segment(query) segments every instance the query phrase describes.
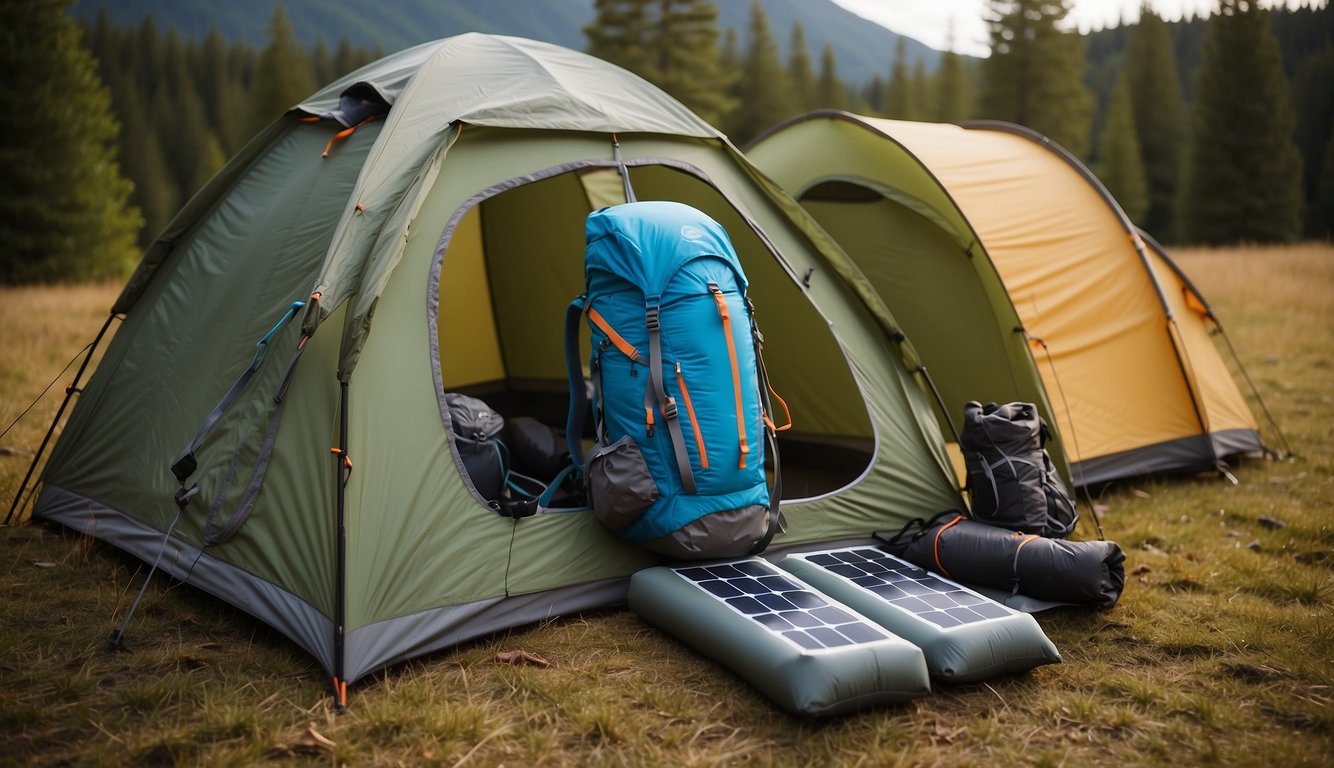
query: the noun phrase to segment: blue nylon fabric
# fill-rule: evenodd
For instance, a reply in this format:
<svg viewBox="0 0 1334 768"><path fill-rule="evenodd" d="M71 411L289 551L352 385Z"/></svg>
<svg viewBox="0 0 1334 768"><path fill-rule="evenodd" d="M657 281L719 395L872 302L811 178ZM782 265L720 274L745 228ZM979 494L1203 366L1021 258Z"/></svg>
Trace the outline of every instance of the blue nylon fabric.
<svg viewBox="0 0 1334 768"><path fill-rule="evenodd" d="M601 376L602 409L609 442L629 434L638 442L659 489L659 498L642 517L620 533L627 538L640 541L660 538L707 514L768 502L757 368L744 292L747 283L735 251L724 229L703 213L676 202L648 201L603 208L587 217L585 265L589 303L641 356L642 363L633 363L609 343L603 350L604 333L590 322L592 349L590 370ZM645 393L649 386L649 335L645 319L646 296L659 296L664 387L677 402L680 422L697 488L696 495L685 495L662 414L654 407L654 434L646 434ZM740 446L732 368L718 306L707 285L716 284L726 298L741 385L743 422L749 451L745 469L739 468ZM679 362L695 415L693 424L675 373ZM696 439L697 428L710 464L703 469Z"/></svg>

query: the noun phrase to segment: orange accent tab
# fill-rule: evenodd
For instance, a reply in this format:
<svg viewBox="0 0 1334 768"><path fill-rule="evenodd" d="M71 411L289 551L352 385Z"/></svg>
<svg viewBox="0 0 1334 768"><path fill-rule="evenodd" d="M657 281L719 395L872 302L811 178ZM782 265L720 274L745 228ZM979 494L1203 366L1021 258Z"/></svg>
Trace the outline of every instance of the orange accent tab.
<svg viewBox="0 0 1334 768"><path fill-rule="evenodd" d="M646 436L652 436L655 421L652 408L646 405L645 407L646 417Z"/></svg>
<svg viewBox="0 0 1334 768"><path fill-rule="evenodd" d="M309 115L311 116L305 116L300 118L300 121L304 123L312 123L319 122L323 119L317 116Z"/></svg>
<svg viewBox="0 0 1334 768"><path fill-rule="evenodd" d="M352 467L352 462L349 454L336 447L330 449L332 454L340 456L345 467L350 470Z"/></svg>
<svg viewBox="0 0 1334 768"><path fill-rule="evenodd" d="M771 396L781 407L784 413L786 423L781 426L776 426L774 422L767 413L764 416L764 420L768 427L775 432L785 431L791 429L793 425L789 407L783 398L769 384L768 389Z"/></svg>
<svg viewBox="0 0 1334 768"><path fill-rule="evenodd" d="M740 450L738 468L746 469L746 457L750 451L747 440L743 409L742 388L735 344L733 337L730 319L730 311L725 297L717 285L710 284L709 289L718 308L728 352L732 373L736 417Z"/></svg>
<svg viewBox="0 0 1334 768"><path fill-rule="evenodd" d="M589 307L587 311L589 318L607 337L620 352L632 361L640 362L641 358L638 350L615 331L605 319L593 308Z"/></svg>
<svg viewBox="0 0 1334 768"><path fill-rule="evenodd" d="M342 130L338 132L331 137L323 151L322 158L327 158L334 144L352 135L358 128L367 123L378 118L378 115L373 115L358 123Z"/></svg>
<svg viewBox="0 0 1334 768"><path fill-rule="evenodd" d="M334 695L338 706L345 708L347 703L347 682L334 676L333 683Z"/></svg>
<svg viewBox="0 0 1334 768"><path fill-rule="evenodd" d="M708 459L704 441L685 380L679 363L676 363L676 377L686 411L692 428L700 459L701 469L708 469Z"/></svg>
<svg viewBox="0 0 1334 768"><path fill-rule="evenodd" d="M314 291L310 296L311 300L317 302L321 300L322 296L322 292L318 291Z"/></svg>
<svg viewBox="0 0 1334 768"><path fill-rule="evenodd" d="M939 558L939 543L941 535L948 529L959 522L964 519L962 515L960 515L946 525L942 526L933 539L933 556L939 572L947 576L950 576L949 572L944 567Z"/></svg>

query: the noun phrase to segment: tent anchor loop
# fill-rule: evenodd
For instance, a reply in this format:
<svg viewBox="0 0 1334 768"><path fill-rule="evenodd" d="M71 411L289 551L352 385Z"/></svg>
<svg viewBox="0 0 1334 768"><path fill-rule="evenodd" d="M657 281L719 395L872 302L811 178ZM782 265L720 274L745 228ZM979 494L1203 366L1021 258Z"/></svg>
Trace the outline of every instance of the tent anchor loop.
<svg viewBox="0 0 1334 768"><path fill-rule="evenodd" d="M1233 486L1239 485L1239 481L1229 470L1225 463L1221 462L1217 463L1215 468L1218 473Z"/></svg>

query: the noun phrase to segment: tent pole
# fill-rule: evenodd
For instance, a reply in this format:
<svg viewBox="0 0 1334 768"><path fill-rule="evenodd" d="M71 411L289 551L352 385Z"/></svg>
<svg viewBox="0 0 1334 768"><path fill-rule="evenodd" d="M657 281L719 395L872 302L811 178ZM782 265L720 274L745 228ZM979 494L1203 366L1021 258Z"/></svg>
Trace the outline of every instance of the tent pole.
<svg viewBox="0 0 1334 768"><path fill-rule="evenodd" d="M70 384L66 389L64 398L29 466L3 522L3 526L7 527L11 523L29 482L53 434L75 393L79 392L78 385L90 362L94 353L116 316L113 312L109 316L89 347L83 361Z"/></svg>
<svg viewBox="0 0 1334 768"><path fill-rule="evenodd" d="M335 622L334 650L333 667L334 701L335 711L341 714L346 713L346 684L344 663L346 606L346 559L345 490L350 471L350 464L347 451L348 429L348 382L340 381L339 447L335 451L337 460L336 469L336 516L337 520Z"/></svg>

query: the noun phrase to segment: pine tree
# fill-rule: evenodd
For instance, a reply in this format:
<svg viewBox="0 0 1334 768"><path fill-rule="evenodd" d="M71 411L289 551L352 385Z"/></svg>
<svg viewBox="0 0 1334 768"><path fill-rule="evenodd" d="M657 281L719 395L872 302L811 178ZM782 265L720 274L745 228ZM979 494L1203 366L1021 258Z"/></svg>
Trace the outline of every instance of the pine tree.
<svg viewBox="0 0 1334 768"><path fill-rule="evenodd" d="M127 206L132 187L120 172L115 150L117 131L108 90L97 77L97 63L80 42L80 30L65 12L67 0L31 0L0 4L0 23L6 43L0 47L1 94L10 106L0 118L0 167L4 168L5 183L0 193L0 281L5 283L103 278L125 272L138 256L134 237L140 223L138 212Z"/></svg>
<svg viewBox="0 0 1334 768"><path fill-rule="evenodd" d="M847 88L838 76L836 56L831 44L826 44L822 50L820 74L817 84L815 102L812 107L830 109L848 109Z"/></svg>
<svg viewBox="0 0 1334 768"><path fill-rule="evenodd" d="M930 119L941 122L958 123L966 119L970 112L971 95L967 75L962 57L954 51L955 45L954 31L952 23L947 39L946 50L943 54L934 77L933 98L929 114Z"/></svg>
<svg viewBox="0 0 1334 768"><path fill-rule="evenodd" d="M900 36L897 40L891 68L891 74L885 91L883 112L886 117L893 119L908 120L913 118L911 107L913 98L911 81L906 56L906 40Z"/></svg>
<svg viewBox="0 0 1334 768"><path fill-rule="evenodd" d="M1301 159L1293 139L1293 117L1276 41L1269 25L1269 14L1248 0L1220 0L1220 13L1209 19L1196 80L1197 98L1192 111L1192 123L1180 210L1186 241L1211 244L1291 241L1299 235L1301 219Z"/></svg>
<svg viewBox="0 0 1334 768"><path fill-rule="evenodd" d="M743 74L740 87L742 105L733 140L742 144L773 125L795 114L797 110L786 72L781 63L777 44L770 31L767 17L760 3L756 0L751 5L749 23L749 49L743 65Z"/></svg>
<svg viewBox="0 0 1334 768"><path fill-rule="evenodd" d="M298 42L283 5L279 3L275 7L268 30L269 43L261 53L258 64L258 74L251 95L251 134L258 132L315 91L315 86L312 67L303 47Z"/></svg>
<svg viewBox="0 0 1334 768"><path fill-rule="evenodd" d="M717 124L736 108L728 94L731 71L722 65L718 44L717 7L709 0L598 0L595 5L598 16L583 29L589 41L588 52L642 76L679 100L708 122Z"/></svg>
<svg viewBox="0 0 1334 768"><path fill-rule="evenodd" d="M1311 223L1308 232L1311 236L1328 240L1334 237L1334 127L1332 127L1330 135L1323 149L1323 162L1317 185L1317 194L1309 212L1308 219Z"/></svg>
<svg viewBox="0 0 1334 768"><path fill-rule="evenodd" d="M1070 9L1070 0L988 0L988 24L992 54L982 63L983 86L978 108L983 117L1017 123L1043 134L1077 156L1087 156L1093 106L1092 96L1082 80L1085 67L1083 37L1059 28Z"/></svg>
<svg viewBox="0 0 1334 768"><path fill-rule="evenodd" d="M596 14L593 22L583 27L583 31L589 42L585 52L643 76L652 68L651 57L649 7L655 0L595 0L594 6Z"/></svg>
<svg viewBox="0 0 1334 768"><path fill-rule="evenodd" d="M912 120L925 120L931 111L930 102L931 93L924 60L919 58L914 61L911 82L911 98L909 106L909 113Z"/></svg>
<svg viewBox="0 0 1334 768"><path fill-rule="evenodd" d="M653 55L650 69L642 75L679 100L707 122L716 125L737 107L727 94L730 73L721 66L718 44L718 11L712 0L658 0L654 27L649 45Z"/></svg>
<svg viewBox="0 0 1334 768"><path fill-rule="evenodd" d="M1147 185L1135 123L1128 78L1123 74L1114 90L1100 142L1100 159L1094 171L1133 223L1141 223L1148 208Z"/></svg>
<svg viewBox="0 0 1334 768"><path fill-rule="evenodd" d="M1332 223L1331 208L1321 205L1321 180L1331 164L1326 143L1334 124L1334 42L1327 38L1320 51L1312 56L1303 64L1293 85L1293 102L1296 107L1296 141L1304 159L1304 198L1307 209L1304 232L1309 237L1327 237Z"/></svg>
<svg viewBox="0 0 1334 768"><path fill-rule="evenodd" d="M1134 27L1127 47L1124 77L1128 82L1133 109L1135 131L1138 139L1147 183L1148 207L1142 220L1135 219L1147 231L1162 239L1173 240L1175 233L1175 205L1181 163L1180 159L1185 127L1183 114L1184 108L1177 72L1177 65L1167 24L1151 9L1147 7L1141 13L1140 22Z"/></svg>
<svg viewBox="0 0 1334 768"><path fill-rule="evenodd" d="M803 26L800 22L794 22L792 30L788 69L798 109L805 111L815 108L816 92L816 82Z"/></svg>

